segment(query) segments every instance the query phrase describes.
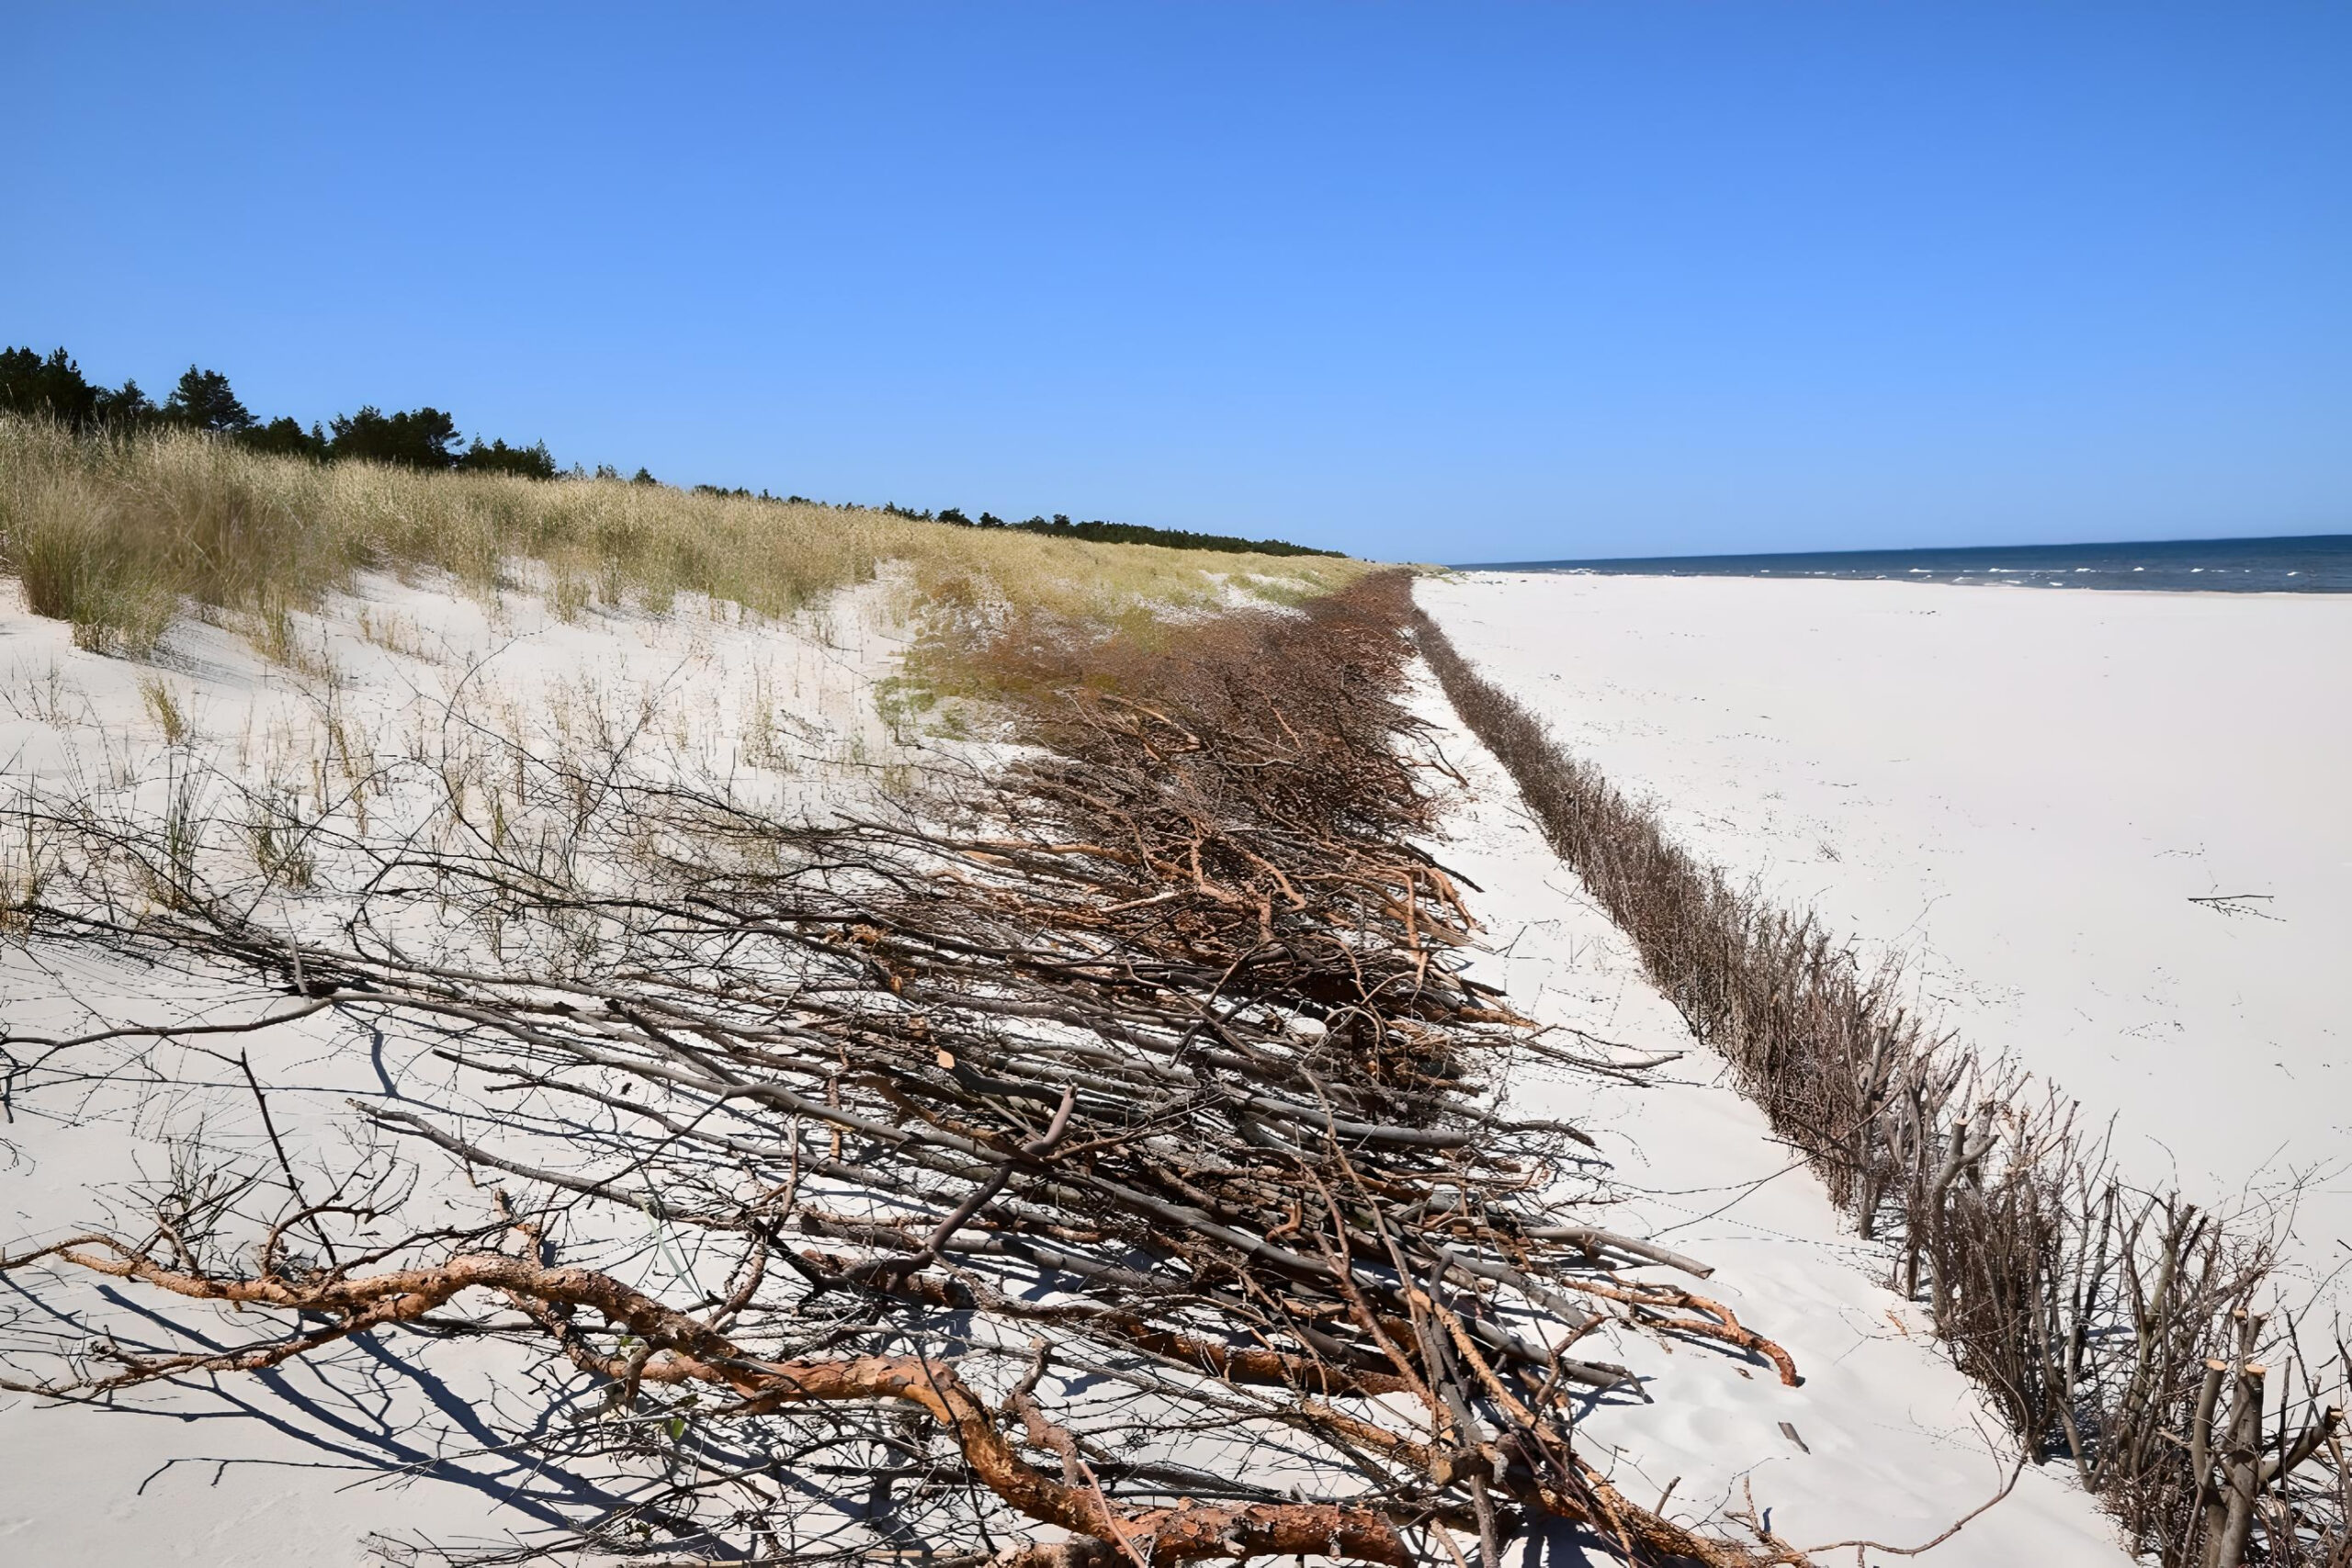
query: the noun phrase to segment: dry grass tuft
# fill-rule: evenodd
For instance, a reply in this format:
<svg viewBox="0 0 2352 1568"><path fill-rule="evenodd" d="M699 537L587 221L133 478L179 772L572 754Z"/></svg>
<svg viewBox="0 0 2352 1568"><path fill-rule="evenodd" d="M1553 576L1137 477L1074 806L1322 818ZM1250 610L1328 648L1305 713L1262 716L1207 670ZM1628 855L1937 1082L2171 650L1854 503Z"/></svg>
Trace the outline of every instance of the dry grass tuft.
<svg viewBox="0 0 2352 1568"><path fill-rule="evenodd" d="M179 695L167 681L151 676L141 681L140 686L143 705L162 733L167 746L177 747L187 743L195 730Z"/></svg>

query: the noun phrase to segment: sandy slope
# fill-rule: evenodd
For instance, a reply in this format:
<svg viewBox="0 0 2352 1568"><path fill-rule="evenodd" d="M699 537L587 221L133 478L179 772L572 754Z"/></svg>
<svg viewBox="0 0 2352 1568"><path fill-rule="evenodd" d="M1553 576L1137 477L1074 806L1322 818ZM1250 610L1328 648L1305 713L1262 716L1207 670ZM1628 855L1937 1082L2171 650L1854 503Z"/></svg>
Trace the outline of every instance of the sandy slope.
<svg viewBox="0 0 2352 1568"><path fill-rule="evenodd" d="M300 793L344 788L329 731L364 756L460 750L475 731L543 739L553 729L648 725L648 750L692 777L833 801L893 750L873 694L907 637L886 583L851 592L788 624L755 623L695 600L668 616L592 613L567 622L528 592L486 604L439 582L373 577L297 624L294 662L272 662L220 627L183 624L153 667L76 650L64 626L23 613L13 581L0 580L0 801L19 787L153 793L173 757L150 693L165 690L192 729L176 752L222 771L207 809L233 812L228 783ZM62 1406L0 1393L0 1562L355 1564L371 1561L367 1537L481 1544L543 1529L601 1495L591 1479L524 1455L480 1451L495 1438L470 1408L494 1401L509 1431L550 1407L511 1349L382 1336L269 1375L137 1391L112 1408ZM141 1192L166 1173L177 1145L256 1161L267 1145L251 1094L233 1064L244 1049L298 1165L349 1163L354 1122L345 1097L380 1098L411 1082L425 1043L321 1018L232 1041L228 1054L134 1044L81 1051L77 1065L118 1081L17 1095L0 1129L0 1250L61 1236L119 1213L138 1231ZM247 980L155 972L101 953L0 945L0 1020L11 1032L70 1034L105 1023L243 1021L288 1006ZM9 1346L35 1348L60 1325L12 1288L0 1292ZM153 1334L139 1292L119 1292L97 1314L129 1344ZM254 1322L219 1313L214 1331L223 1346L254 1337ZM469 1213L482 1201L460 1184L447 1195ZM102 1292L77 1281L71 1299L94 1303Z"/></svg>
<svg viewBox="0 0 2352 1568"><path fill-rule="evenodd" d="M1704 1282L1657 1270L1657 1278L1713 1295L1790 1351L1805 1382L1783 1388L1769 1371L1701 1348L1620 1336L1606 1355L1642 1375L1651 1403L1611 1397L1580 1424L1586 1442L1615 1452L1615 1477L1631 1495L1650 1502L1672 1481L1676 1512L1698 1519L1758 1505L1775 1532L1804 1548L1860 1536L1897 1548L1920 1545L1994 1495L2008 1472L1987 1439L2001 1428L1968 1384L1930 1346L1921 1312L1871 1282L1884 1265L1858 1247L1818 1185L1770 1134L1761 1114L1715 1077L1715 1065L1645 978L1629 945L1546 847L1498 763L1459 725L1431 682L1419 703L1467 781L1447 818L1451 838L1433 852L1480 886L1471 903L1487 927L1487 949L1471 973L1507 987L1514 1003L1541 1020L1643 1052L1684 1051L1656 1088L1621 1088L1542 1070L1522 1072L1513 1089L1518 1111L1571 1120L1595 1134L1620 1179L1638 1191L1608 1223L1693 1255L1717 1270ZM2127 1563L2098 1511L2056 1466L2023 1473L2016 1492L1924 1560L1946 1568L1997 1568L2026 1562L2070 1568Z"/></svg>
<svg viewBox="0 0 2352 1568"><path fill-rule="evenodd" d="M2116 1147L2129 1170L2216 1198L2306 1177L2291 1256L2307 1282L2352 1262L2352 1023L2341 1003L2352 910L2352 597L2101 592L1872 583L1476 573L1423 585L1423 600L1467 656L1548 718L1562 739L1633 793L1655 795L1678 840L1876 948L1907 955L1926 999L1973 1041L2010 1051L2116 1124ZM2264 897L2234 907L2191 900L2233 893Z"/></svg>

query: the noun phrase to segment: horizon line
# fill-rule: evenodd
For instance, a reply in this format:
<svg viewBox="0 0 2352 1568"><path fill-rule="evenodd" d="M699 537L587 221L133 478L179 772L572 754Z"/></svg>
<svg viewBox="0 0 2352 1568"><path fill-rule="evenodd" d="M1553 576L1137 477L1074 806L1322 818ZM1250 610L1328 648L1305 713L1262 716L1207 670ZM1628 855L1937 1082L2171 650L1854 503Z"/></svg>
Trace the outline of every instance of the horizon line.
<svg viewBox="0 0 2352 1568"><path fill-rule="evenodd" d="M1541 558L1441 564L1453 570L1485 570L1556 567L1594 567L1665 562L1700 563L1713 561L1769 559L1816 559L1838 557L1919 555L2029 550L2064 550L2154 545L2250 545L2330 540L2352 541L2352 531L2328 531L2316 533L2137 538L1935 546L1858 547L1835 549L1718 551L1705 553Z"/></svg>

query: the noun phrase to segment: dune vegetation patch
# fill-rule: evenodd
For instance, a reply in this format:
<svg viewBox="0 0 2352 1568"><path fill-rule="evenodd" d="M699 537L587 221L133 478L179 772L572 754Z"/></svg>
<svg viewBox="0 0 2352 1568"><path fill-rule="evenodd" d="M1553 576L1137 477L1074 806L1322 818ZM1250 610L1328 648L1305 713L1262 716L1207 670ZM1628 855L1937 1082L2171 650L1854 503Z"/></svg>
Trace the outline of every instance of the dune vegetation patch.
<svg viewBox="0 0 2352 1568"><path fill-rule="evenodd" d="M565 615L626 607L663 614L682 593L735 604L758 616L786 616L902 562L918 603L1108 616L1137 605L1210 606L1232 593L1290 602L1344 584L1367 569L1343 558L1268 556L1092 542L1012 529L963 528L876 509L692 491L614 479L430 471L361 461L323 462L264 453L199 432L164 428L121 435L73 432L54 423L0 415L0 570L19 578L33 613L72 623L80 647L134 657L151 655L174 620L188 611L262 615L313 606L364 570L440 570L478 594L530 583Z"/></svg>

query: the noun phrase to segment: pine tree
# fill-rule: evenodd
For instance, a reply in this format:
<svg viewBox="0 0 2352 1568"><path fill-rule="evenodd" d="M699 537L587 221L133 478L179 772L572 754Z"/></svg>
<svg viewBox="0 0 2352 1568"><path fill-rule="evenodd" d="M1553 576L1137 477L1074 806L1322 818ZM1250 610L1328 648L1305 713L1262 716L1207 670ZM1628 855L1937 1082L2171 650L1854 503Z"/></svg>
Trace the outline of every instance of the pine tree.
<svg viewBox="0 0 2352 1568"><path fill-rule="evenodd" d="M220 434L237 434L252 428L255 423L252 414L235 396L225 375L214 370L203 370L191 364L163 407L164 418L197 429Z"/></svg>
<svg viewBox="0 0 2352 1568"><path fill-rule="evenodd" d="M77 431L88 428L96 421L99 390L89 384L70 355L62 346L45 356L29 348L12 347L0 352L0 409L27 417L53 419Z"/></svg>

